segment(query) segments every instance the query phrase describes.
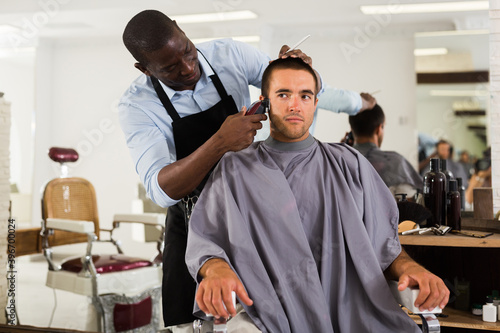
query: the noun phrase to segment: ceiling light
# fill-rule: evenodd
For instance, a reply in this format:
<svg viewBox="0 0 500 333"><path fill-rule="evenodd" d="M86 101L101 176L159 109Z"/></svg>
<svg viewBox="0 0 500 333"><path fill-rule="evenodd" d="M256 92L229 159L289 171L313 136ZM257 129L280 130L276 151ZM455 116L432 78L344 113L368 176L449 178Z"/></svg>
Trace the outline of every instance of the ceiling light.
<svg viewBox="0 0 500 333"><path fill-rule="evenodd" d="M461 30L443 31L421 32L415 33L415 37L433 37L452 36L475 35L488 34L489 34L489 30L487 29L479 29L477 30Z"/></svg>
<svg viewBox="0 0 500 333"><path fill-rule="evenodd" d="M485 90L431 90L430 93L431 96L453 97L482 97L489 96L489 92Z"/></svg>
<svg viewBox="0 0 500 333"><path fill-rule="evenodd" d="M371 15L383 13L399 14L412 13L421 13L444 12L470 11L487 10L489 9L489 1L464 1L460 2L445 2L402 4L383 5L365 6L359 6L364 15Z"/></svg>
<svg viewBox="0 0 500 333"><path fill-rule="evenodd" d="M231 38L231 39L247 43L256 43L260 42L260 36L254 35L250 35L248 36L237 36L223 37L203 38L191 39L191 41L195 44L196 44L213 40L218 39Z"/></svg>
<svg viewBox="0 0 500 333"><path fill-rule="evenodd" d="M459 101L454 101L452 104L452 109L456 111L458 110L467 111L480 110L484 110L485 108L484 103L480 103L478 100L461 100Z"/></svg>
<svg viewBox="0 0 500 333"><path fill-rule="evenodd" d="M414 55L417 56L423 56L440 55L444 55L448 53L448 49L446 48L420 48L414 50Z"/></svg>
<svg viewBox="0 0 500 333"><path fill-rule="evenodd" d="M258 16L254 12L247 10L242 11L224 12L207 13L187 15L172 16L171 19L175 20L178 23L184 24L189 23L201 23L221 21L243 20L252 19L256 19Z"/></svg>

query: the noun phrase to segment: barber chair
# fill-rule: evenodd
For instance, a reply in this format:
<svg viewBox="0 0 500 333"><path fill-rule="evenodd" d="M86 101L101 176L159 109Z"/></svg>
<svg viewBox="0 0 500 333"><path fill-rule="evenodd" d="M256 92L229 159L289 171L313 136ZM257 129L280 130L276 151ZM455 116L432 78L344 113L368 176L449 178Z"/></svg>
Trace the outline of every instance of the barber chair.
<svg viewBox="0 0 500 333"><path fill-rule="evenodd" d="M162 270L161 265L165 214L150 213L146 214L115 214L111 230L100 229L94 188L91 183L82 178L68 177L66 163L76 161L79 155L75 150L64 148L50 148L49 157L54 161L60 163L63 173L60 178L52 179L45 185L42 196L42 245L43 253L48 262L49 268L46 285L52 288L66 291L89 297L97 315L97 329L101 332L158 332L161 320L161 292ZM119 241L113 237L113 232L122 223L136 223L155 226L161 230L161 236L157 243L158 254L151 259L143 259L124 255ZM53 261L53 247L61 244L74 235L83 235L83 239L87 244L86 251L80 256L64 260L60 265ZM92 253L92 245L99 242L107 242L113 244L117 253L96 255ZM105 240L101 238L100 231L109 232L109 237ZM83 241L77 238L75 242Z"/></svg>
<svg viewBox="0 0 500 333"><path fill-rule="evenodd" d="M440 333L440 324L436 316L436 314L442 313L442 309L438 307L434 308L432 311L424 310L426 311L421 311L416 307L414 305L416 298L418 297L419 291L418 289L410 288L406 288L405 290L401 291L398 290L398 283L395 281L389 281L389 284L391 291L398 302L398 303L406 308L411 312L416 315L420 316L422 323L422 333Z"/></svg>

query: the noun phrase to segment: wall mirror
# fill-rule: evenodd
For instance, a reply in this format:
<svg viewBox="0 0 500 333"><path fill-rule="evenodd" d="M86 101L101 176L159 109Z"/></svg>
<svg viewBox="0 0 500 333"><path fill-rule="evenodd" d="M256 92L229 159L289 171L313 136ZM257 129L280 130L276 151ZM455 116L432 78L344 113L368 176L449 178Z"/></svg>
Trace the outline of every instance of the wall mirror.
<svg viewBox="0 0 500 333"><path fill-rule="evenodd" d="M420 135L426 138L435 140L444 139L452 143L454 147L454 159L458 159L460 152L465 150L475 157L481 157L483 151L489 146L488 133L489 85L488 79L489 63L489 39L488 32L480 30L469 34L447 33L423 33L415 35L415 44L416 52L426 53L433 53L428 55L415 55L415 68L417 75L417 127ZM428 147L428 152L433 148Z"/></svg>
<svg viewBox="0 0 500 333"><path fill-rule="evenodd" d="M475 30L466 32L458 32L420 33L415 35L415 68L417 75L417 127L421 144L425 145L427 156L434 151L434 142L441 139L449 141L453 146L453 159L457 162L462 151L467 151L472 159L483 157L483 151L490 145L488 132L490 128L488 114L490 100L489 87L489 36L487 30Z"/></svg>

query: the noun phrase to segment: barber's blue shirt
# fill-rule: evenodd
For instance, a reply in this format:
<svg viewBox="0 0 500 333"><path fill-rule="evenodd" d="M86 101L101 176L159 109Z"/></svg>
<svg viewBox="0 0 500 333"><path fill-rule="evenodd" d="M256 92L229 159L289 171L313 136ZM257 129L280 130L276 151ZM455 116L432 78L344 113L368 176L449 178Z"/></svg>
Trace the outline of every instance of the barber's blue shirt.
<svg viewBox="0 0 500 333"><path fill-rule="evenodd" d="M122 97L118 106L120 123L138 174L145 187L149 197L157 204L163 207L171 206L178 201L171 198L162 190L158 183L158 173L165 166L176 161L176 154L172 128L172 120L157 96L149 78L143 74L134 81ZM193 90L176 91L162 84L162 86L180 117L198 113L208 109L220 101L220 97L212 81L209 77L213 72L210 65L215 69L228 94L234 98L238 110L251 104L250 98L249 85L253 85L260 88L262 75L270 60L269 56L246 44L228 39L224 39L197 45L199 62L202 70L200 79ZM200 52L208 59L209 65Z"/></svg>
<svg viewBox="0 0 500 333"><path fill-rule="evenodd" d="M338 113L346 113L349 115L354 115L358 113L362 106L362 102L360 94L356 92L352 91L334 88L326 85L323 88L321 95L318 99L317 109L322 109ZM317 116L317 111L316 109L313 122L310 128L310 133L314 134L316 124Z"/></svg>

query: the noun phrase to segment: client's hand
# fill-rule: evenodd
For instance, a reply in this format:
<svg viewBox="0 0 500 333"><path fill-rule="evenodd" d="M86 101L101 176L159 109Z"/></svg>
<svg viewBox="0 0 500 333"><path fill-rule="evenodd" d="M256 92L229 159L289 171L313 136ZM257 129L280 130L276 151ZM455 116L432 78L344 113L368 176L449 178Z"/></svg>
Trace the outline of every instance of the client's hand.
<svg viewBox="0 0 500 333"><path fill-rule="evenodd" d="M402 249L398 256L384 272L387 279L398 280L398 290L402 291L408 287L419 287L420 291L419 295L413 304L421 310L431 310L438 306L443 309L448 302L450 292L442 280L437 276L433 274L416 262Z"/></svg>
<svg viewBox="0 0 500 333"><path fill-rule="evenodd" d="M216 318L234 316L236 315L236 310L233 305L231 292L234 291L241 302L247 305L252 305L253 301L249 297L243 285L235 273L224 260L216 258L207 261L200 270L200 275L203 279L200 284L196 296L196 301L201 310L206 313L212 315Z"/></svg>
<svg viewBox="0 0 500 333"><path fill-rule="evenodd" d="M420 291L414 305L422 311L425 310L431 310L438 306L442 309L445 307L448 302L450 292L442 280L438 277L419 265L412 265L400 276L398 284L398 290L402 291L408 287L418 287Z"/></svg>

